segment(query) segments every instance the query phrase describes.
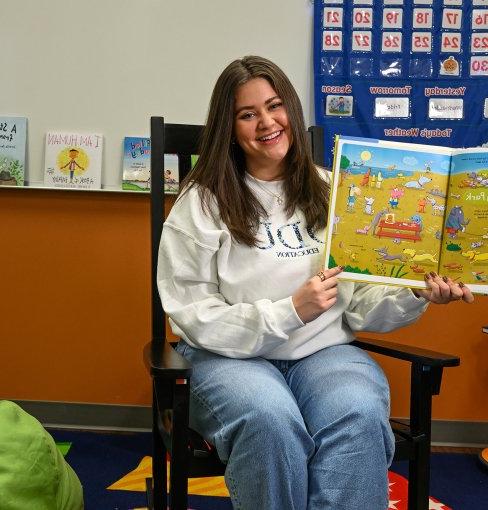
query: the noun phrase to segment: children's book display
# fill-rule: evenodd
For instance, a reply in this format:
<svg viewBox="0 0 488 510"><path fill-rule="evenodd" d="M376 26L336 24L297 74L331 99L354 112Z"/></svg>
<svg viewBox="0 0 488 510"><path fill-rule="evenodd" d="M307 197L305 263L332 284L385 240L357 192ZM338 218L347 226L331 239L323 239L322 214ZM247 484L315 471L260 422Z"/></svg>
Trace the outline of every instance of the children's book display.
<svg viewBox="0 0 488 510"><path fill-rule="evenodd" d="M455 149L444 147L341 136L336 139L326 250L327 267L345 266L339 278L363 282L392 284L421 288L426 288L424 275L433 271L465 284L475 293L488 293L488 148Z"/></svg>
<svg viewBox="0 0 488 510"><path fill-rule="evenodd" d="M103 148L103 135L95 133L49 132L46 135L45 152L44 185L48 187L83 189L101 189L102 152Z"/></svg>
<svg viewBox="0 0 488 510"><path fill-rule="evenodd" d="M150 138L146 137L124 137L123 173L122 189L133 191L148 191L150 188Z"/></svg>
<svg viewBox="0 0 488 510"><path fill-rule="evenodd" d="M9 186L23 186L25 173L26 147L26 141L27 119L24 117L10 117L0 116L0 185Z"/></svg>

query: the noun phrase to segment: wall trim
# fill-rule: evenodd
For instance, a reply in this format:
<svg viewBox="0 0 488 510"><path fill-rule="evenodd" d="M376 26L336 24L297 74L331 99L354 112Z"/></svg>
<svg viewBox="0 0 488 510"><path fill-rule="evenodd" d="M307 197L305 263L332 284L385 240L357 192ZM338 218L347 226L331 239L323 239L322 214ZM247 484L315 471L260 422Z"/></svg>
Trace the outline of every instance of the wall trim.
<svg viewBox="0 0 488 510"><path fill-rule="evenodd" d="M147 432L151 430L152 411L150 406L102 404L46 401L15 400L24 410L35 417L46 427L97 430L130 431L143 431ZM488 447L488 422L477 421L445 420L433 420L432 427L432 441L433 445Z"/></svg>

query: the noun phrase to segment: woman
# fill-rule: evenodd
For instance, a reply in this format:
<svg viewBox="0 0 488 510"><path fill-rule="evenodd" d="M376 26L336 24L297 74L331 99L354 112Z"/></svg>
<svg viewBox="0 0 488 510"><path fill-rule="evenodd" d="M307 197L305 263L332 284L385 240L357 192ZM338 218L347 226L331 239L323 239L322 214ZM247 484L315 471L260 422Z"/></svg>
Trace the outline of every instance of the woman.
<svg viewBox="0 0 488 510"><path fill-rule="evenodd" d="M323 244L329 190L327 173L314 167L307 142L301 106L294 88L281 70L265 58L251 56L232 62L218 78L212 96L199 159L164 226L159 255L158 285L164 307L171 320L173 331L183 339L177 348L192 364L190 425L217 447L218 456L227 463L225 476L234 508L246 510L333 509L385 509L388 505L387 469L393 457L394 442L389 424L389 389L381 369L365 352L349 344L357 330L389 331L416 321L429 302L444 303L458 299L472 301L470 290L436 276L428 279L428 289L413 293L410 289L340 282L335 278L342 268L323 269Z"/></svg>

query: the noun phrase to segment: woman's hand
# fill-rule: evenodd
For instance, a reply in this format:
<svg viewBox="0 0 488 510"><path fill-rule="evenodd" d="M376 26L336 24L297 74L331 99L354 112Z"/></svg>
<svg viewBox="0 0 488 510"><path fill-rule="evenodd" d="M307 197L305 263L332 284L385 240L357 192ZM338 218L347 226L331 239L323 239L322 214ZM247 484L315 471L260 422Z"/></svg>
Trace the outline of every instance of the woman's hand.
<svg viewBox="0 0 488 510"><path fill-rule="evenodd" d="M433 272L424 275L428 288L424 290L416 289L412 292L418 297L422 297L431 302L437 304L446 304L452 301L462 300L468 303L472 303L474 299L473 295L469 289L462 282L456 283L446 276L442 277Z"/></svg>
<svg viewBox="0 0 488 510"><path fill-rule="evenodd" d="M343 267L339 266L334 268L320 271L303 285L293 294L292 299L295 309L302 322L306 323L315 319L324 312L331 308L336 303L338 290L337 287L338 282L336 275L342 271Z"/></svg>

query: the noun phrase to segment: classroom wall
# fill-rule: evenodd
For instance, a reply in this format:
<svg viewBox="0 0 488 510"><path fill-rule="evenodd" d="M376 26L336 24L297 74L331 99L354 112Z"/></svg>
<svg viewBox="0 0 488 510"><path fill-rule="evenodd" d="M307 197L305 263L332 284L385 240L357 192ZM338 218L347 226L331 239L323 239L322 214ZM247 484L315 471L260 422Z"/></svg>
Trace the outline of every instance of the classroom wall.
<svg viewBox="0 0 488 510"><path fill-rule="evenodd" d="M150 405L150 381L142 362L142 348L150 338L149 197L135 194L32 190L0 190L1 244L0 265L2 269L0 334L1 344L0 397L13 399L144 405ZM487 420L486 393L488 374L486 367L487 335L481 332L482 324L487 323L488 297L478 297L473 305L454 303L447 306L431 306L417 324L387 335L370 335L460 355L462 366L445 370L442 394L434 400L434 416L440 419ZM390 380L393 402L392 413L397 416L407 415L409 374L406 365L397 361L381 360Z"/></svg>
<svg viewBox="0 0 488 510"><path fill-rule="evenodd" d="M163 114L170 122L203 123L213 82L226 63L245 54L262 54L277 62L291 78L303 102L307 125L313 122L312 73L312 6L310 0L249 0L245 2L186 0L100 0L0 1L2 24L0 39L2 69L10 70L0 79L0 114L28 116L28 180L35 185L41 185L44 135L48 129L98 131L105 134L104 188L114 190L120 187L121 147L123 136L149 134L149 116ZM0 398L142 405L150 404L150 381L142 363L142 348L150 337L149 197L145 195L99 192L0 189L0 249L1 287L0 343L1 349ZM480 297L471 307L458 303L445 307L431 307L416 325L385 337L462 356L462 367L445 370L442 395L434 400L434 416L439 419L488 420L485 392L488 376L485 365L488 336L481 333L481 325L488 322L488 297ZM394 415L407 415L407 371L401 363L389 361L384 364L392 386Z"/></svg>

